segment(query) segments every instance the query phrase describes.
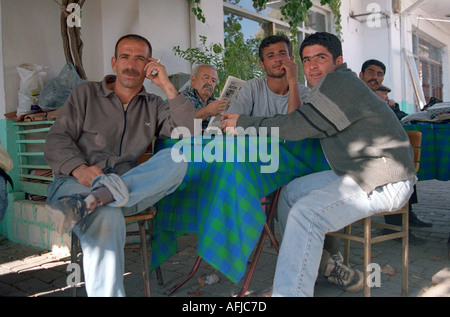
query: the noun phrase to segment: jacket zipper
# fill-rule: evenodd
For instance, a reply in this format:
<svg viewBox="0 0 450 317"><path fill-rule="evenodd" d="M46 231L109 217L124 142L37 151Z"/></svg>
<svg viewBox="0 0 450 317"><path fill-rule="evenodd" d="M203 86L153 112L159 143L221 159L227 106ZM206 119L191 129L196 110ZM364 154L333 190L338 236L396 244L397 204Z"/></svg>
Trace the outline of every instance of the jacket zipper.
<svg viewBox="0 0 450 317"><path fill-rule="evenodd" d="M128 108L130 107L132 103L136 96L132 98L128 104L127 109L123 111L124 115L124 127L122 133L119 150L119 156L121 156L123 143L124 138L127 127L127 121L126 121ZM123 103L122 105L122 110L123 108Z"/></svg>

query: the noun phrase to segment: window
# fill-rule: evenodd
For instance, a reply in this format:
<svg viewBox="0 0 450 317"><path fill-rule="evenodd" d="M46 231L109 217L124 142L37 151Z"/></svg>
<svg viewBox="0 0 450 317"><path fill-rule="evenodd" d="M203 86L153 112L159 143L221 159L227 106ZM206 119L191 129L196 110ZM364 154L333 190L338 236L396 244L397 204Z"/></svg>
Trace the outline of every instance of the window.
<svg viewBox="0 0 450 317"><path fill-rule="evenodd" d="M419 76L426 101L428 103L431 97L434 97L443 100L442 64L442 54L441 49L430 42L422 38L416 34L413 34L413 52L416 63L418 67Z"/></svg>
<svg viewBox="0 0 450 317"><path fill-rule="evenodd" d="M232 45L236 45L240 40L239 36L242 36L245 42L244 49L240 48L239 52L243 53L249 51L257 52L261 40L271 34L283 33L289 36L289 24L282 20L282 15L280 9L284 1L273 1L268 4L265 10L258 12L253 6L253 0L223 0L224 15L225 45L226 50ZM319 31L330 31L331 19L331 13L322 7L314 6L310 11L310 17L299 27L298 38L298 43L302 42L304 38L313 33ZM260 65L255 65L252 69L255 76L263 76L264 72L261 69L257 70ZM302 67L300 66L299 73L300 81L304 82ZM237 32L236 23L240 23L241 29ZM259 64L259 59L254 61ZM253 45L253 49L248 47ZM298 55L297 49L295 54ZM241 75L246 79L245 75Z"/></svg>
<svg viewBox="0 0 450 317"><path fill-rule="evenodd" d="M282 1L274 1L268 4L265 10L258 12L253 6L253 0L224 0L224 10L225 22L230 15L237 16L241 23L246 38L263 38L272 33L282 32L287 33L290 25L286 22L282 21L282 16L280 8L283 4ZM310 34L319 31L330 31L331 13L321 7L314 6L310 11L310 15L307 20L299 28L299 41L301 42L306 34ZM260 28L257 27L259 24Z"/></svg>

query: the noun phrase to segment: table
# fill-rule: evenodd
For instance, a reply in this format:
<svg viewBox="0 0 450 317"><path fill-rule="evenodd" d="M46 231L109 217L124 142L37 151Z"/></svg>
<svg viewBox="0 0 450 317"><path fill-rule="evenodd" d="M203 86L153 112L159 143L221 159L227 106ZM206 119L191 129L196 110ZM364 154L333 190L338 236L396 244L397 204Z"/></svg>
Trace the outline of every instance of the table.
<svg viewBox="0 0 450 317"><path fill-rule="evenodd" d="M422 140L421 153L420 168L418 174L419 181L433 179L445 181L450 180L450 124L426 123L419 123L413 124L404 125L405 130L414 130L422 132Z"/></svg>
<svg viewBox="0 0 450 317"><path fill-rule="evenodd" d="M160 141L154 146L156 151L163 148L182 149L188 158L188 171L180 187L173 193L156 204L158 210L154 223L154 234L152 248L152 269L160 265L177 251L177 237L187 233L198 233L198 255L236 284L240 280L245 272L248 258L256 244L264 226L265 216L260 200L297 177L329 168L318 141L309 139L296 142L287 142L279 139L246 137L218 137L212 140L206 140L196 137L180 141L171 139ZM279 158L276 172L262 173L262 168L267 168L277 159ZM270 164L264 157L263 147L271 150L266 153L274 159ZM242 161L238 155L256 154L257 160L248 156ZM233 150L235 155L233 160L230 154ZM210 161L215 156L215 160Z"/></svg>

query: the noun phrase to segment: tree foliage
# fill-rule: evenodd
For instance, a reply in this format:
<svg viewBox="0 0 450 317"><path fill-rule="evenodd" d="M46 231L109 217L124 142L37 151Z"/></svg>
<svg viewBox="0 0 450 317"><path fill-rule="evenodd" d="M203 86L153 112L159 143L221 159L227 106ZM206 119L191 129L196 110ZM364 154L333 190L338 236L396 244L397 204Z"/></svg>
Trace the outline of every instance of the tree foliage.
<svg viewBox="0 0 450 317"><path fill-rule="evenodd" d="M298 26L307 19L309 15L309 11L313 5L312 0L284 0L285 4L280 7L281 12L283 16L283 20L289 23L290 27L290 31L295 42L298 31ZM328 5L332 11L334 15L334 20L337 34L340 35L341 33L341 13L340 15L341 0L321 0L320 3L323 6ZM265 9L268 2L272 0L252 0L254 8L261 11Z"/></svg>
<svg viewBox="0 0 450 317"><path fill-rule="evenodd" d="M224 47L220 44L206 44L207 40L207 36L200 36L200 46L196 48L190 48L183 50L178 46L174 47L175 54L188 61L192 64L209 64L213 66L217 69L219 78L219 83L216 87L215 94L218 95L223 87L228 76L234 76L246 80L257 77L263 76L264 72L260 65L258 51L261 39L254 38L246 39L240 22L242 18L232 14L228 14L224 22ZM312 0L285 0L283 6L281 6L282 19L289 23L292 42L296 53L299 45L297 40L298 28L309 16L309 11L313 5ZM341 30L341 17L340 12L341 0L320 0L322 6L328 5L334 14L336 30L339 37ZM187 0L192 7L192 11L198 20L204 23L206 20L200 7L201 0ZM252 0L254 8L260 11L265 9L267 4L271 0ZM240 0L229 0L228 3L238 4ZM303 74L301 69L299 72L299 79L303 81Z"/></svg>

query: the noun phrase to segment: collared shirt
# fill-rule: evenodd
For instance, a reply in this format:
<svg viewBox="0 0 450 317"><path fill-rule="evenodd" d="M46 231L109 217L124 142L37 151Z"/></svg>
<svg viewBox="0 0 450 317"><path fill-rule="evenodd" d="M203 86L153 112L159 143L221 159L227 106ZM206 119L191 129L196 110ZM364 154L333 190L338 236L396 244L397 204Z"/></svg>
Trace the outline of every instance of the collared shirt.
<svg viewBox="0 0 450 317"><path fill-rule="evenodd" d="M182 92L186 98L187 98L192 102L194 106L196 111L201 109L203 108L210 103L216 100L216 99L213 94L208 100L207 99L206 104L205 104L200 97L195 89L191 87L188 87ZM202 129L206 129L209 123L211 117L207 117L202 123Z"/></svg>

